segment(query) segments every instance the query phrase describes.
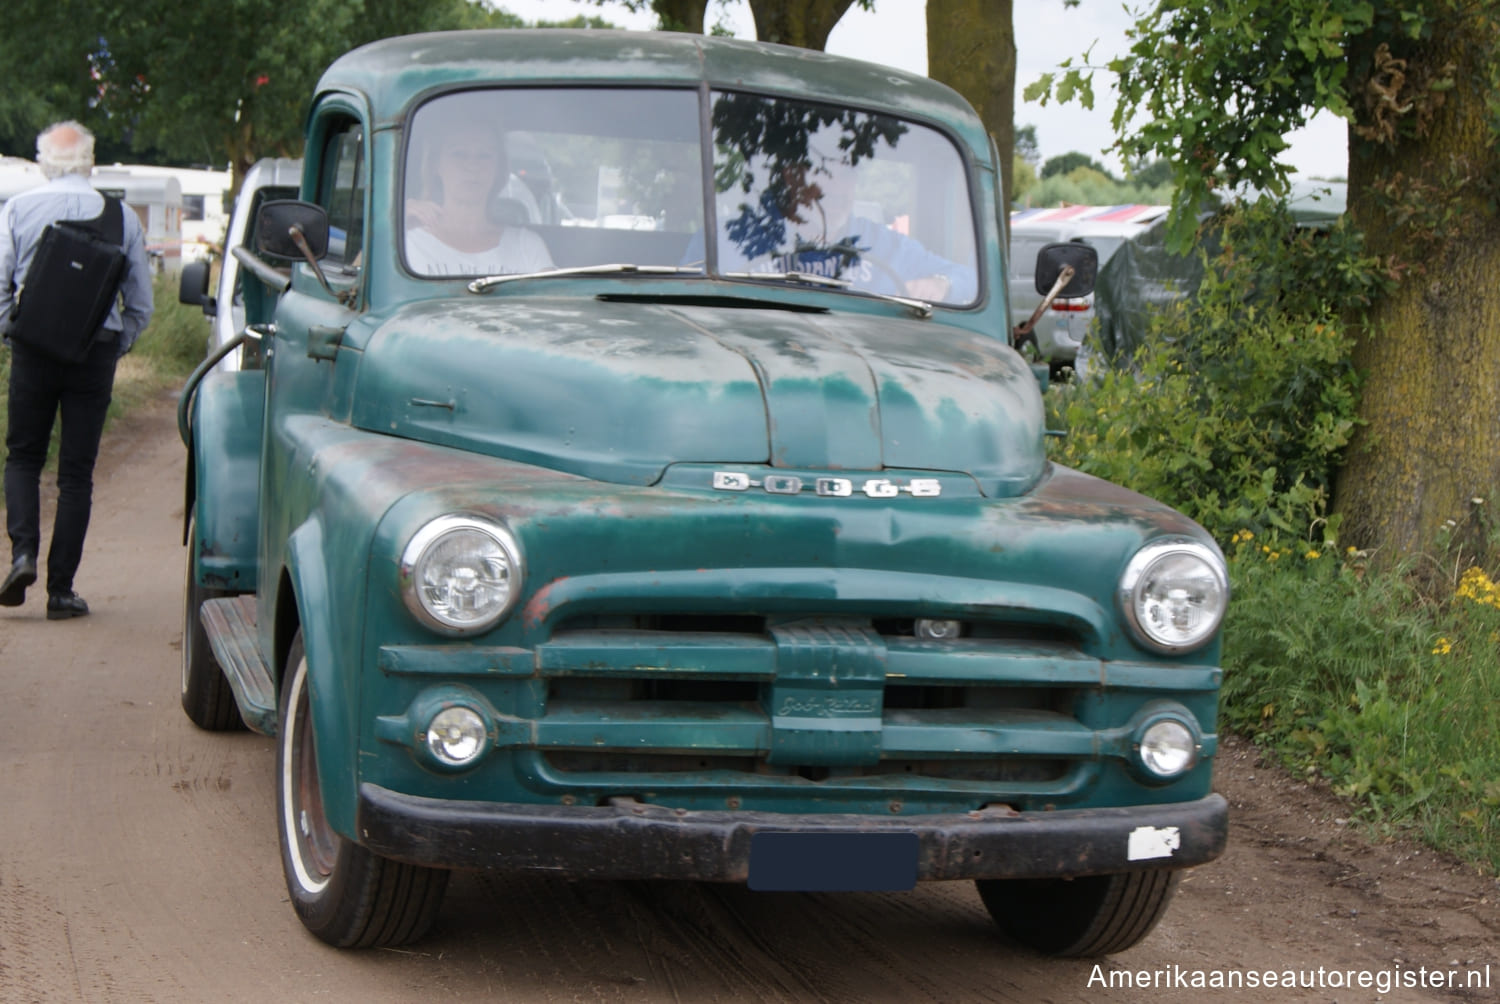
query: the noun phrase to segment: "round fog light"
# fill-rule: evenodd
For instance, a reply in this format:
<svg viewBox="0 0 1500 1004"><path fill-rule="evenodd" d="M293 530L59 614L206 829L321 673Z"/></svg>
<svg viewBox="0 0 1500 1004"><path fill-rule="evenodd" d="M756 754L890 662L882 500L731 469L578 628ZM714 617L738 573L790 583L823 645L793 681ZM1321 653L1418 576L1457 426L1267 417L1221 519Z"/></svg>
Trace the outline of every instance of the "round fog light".
<svg viewBox="0 0 1500 1004"><path fill-rule="evenodd" d="M484 750L487 738L487 732L484 720L477 712L468 707L454 706L441 710L431 719L426 732L426 745L430 753L441 763L452 766L464 766L474 761Z"/></svg>
<svg viewBox="0 0 1500 1004"><path fill-rule="evenodd" d="M962 625L960 621L954 620L919 619L915 625L915 633L917 637L926 640L937 640L941 641L957 639L962 635Z"/></svg>
<svg viewBox="0 0 1500 1004"><path fill-rule="evenodd" d="M1196 760L1196 742L1190 729L1182 723L1173 719L1165 719L1156 722L1146 729L1141 738L1139 752L1141 762L1152 774L1162 778L1172 778L1191 768Z"/></svg>

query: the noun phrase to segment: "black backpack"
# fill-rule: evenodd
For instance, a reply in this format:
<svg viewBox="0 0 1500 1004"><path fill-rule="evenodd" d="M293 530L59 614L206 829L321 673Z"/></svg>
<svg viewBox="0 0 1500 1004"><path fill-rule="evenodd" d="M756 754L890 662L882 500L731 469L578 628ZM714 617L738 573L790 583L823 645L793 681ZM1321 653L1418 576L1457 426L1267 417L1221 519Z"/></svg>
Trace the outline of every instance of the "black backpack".
<svg viewBox="0 0 1500 1004"><path fill-rule="evenodd" d="M26 274L26 279L12 307L9 338L65 362L80 362L87 354L115 302L128 258L124 251L123 207L118 199L105 195L102 213L92 220L60 220L45 228Z"/></svg>

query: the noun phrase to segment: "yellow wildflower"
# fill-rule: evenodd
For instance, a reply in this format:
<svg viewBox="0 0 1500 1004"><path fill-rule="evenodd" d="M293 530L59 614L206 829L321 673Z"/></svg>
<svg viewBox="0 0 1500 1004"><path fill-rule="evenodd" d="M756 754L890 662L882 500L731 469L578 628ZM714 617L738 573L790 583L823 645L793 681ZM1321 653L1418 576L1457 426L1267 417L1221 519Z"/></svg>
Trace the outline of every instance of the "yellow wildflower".
<svg viewBox="0 0 1500 1004"><path fill-rule="evenodd" d="M1483 569L1473 566L1466 570L1461 577L1455 595L1482 604L1500 608L1500 586L1490 579Z"/></svg>
<svg viewBox="0 0 1500 1004"><path fill-rule="evenodd" d="M1450 640L1445 637L1440 637L1432 650L1432 654L1437 655L1446 655L1451 653L1452 647Z"/></svg>
<svg viewBox="0 0 1500 1004"><path fill-rule="evenodd" d="M1320 556L1320 552L1315 549L1313 549L1306 552L1305 557L1306 560L1317 560Z"/></svg>

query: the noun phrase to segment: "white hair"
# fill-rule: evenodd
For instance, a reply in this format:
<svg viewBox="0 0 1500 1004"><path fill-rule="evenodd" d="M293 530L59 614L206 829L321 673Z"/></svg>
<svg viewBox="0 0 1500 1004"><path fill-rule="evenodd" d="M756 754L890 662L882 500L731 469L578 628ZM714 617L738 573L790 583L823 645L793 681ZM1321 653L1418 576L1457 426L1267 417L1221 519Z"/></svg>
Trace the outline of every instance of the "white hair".
<svg viewBox="0 0 1500 1004"><path fill-rule="evenodd" d="M88 129L76 121L69 120L51 124L37 136L37 162L46 178L50 180L70 174L76 174L87 177L94 167L94 136Z"/></svg>

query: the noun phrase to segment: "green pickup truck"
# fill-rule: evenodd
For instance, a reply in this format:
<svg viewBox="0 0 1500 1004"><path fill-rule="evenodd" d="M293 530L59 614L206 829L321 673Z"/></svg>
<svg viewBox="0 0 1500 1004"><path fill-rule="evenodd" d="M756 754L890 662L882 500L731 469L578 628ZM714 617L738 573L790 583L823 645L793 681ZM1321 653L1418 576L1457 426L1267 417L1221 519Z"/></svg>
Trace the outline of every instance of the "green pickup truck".
<svg viewBox="0 0 1500 1004"><path fill-rule="evenodd" d="M532 870L579 877L747 883L754 890L888 890L969 878L1010 937L1052 955L1099 955L1134 945L1163 914L1180 871L1222 853L1228 813L1211 786L1227 576L1219 548L1194 522L1153 501L1047 461L1040 377L1011 346L997 153L974 111L950 89L922 77L811 51L687 34L540 30L435 34L379 41L342 56L324 74L310 105L300 197L260 207L254 249L239 249L253 366L201 368L184 395L180 421L190 450L182 705L203 729L249 728L277 738L277 813L292 907L312 933L339 947L409 943L434 923L451 869ZM1091 260L1075 246L1042 250L1042 271L1085 289Z"/></svg>

